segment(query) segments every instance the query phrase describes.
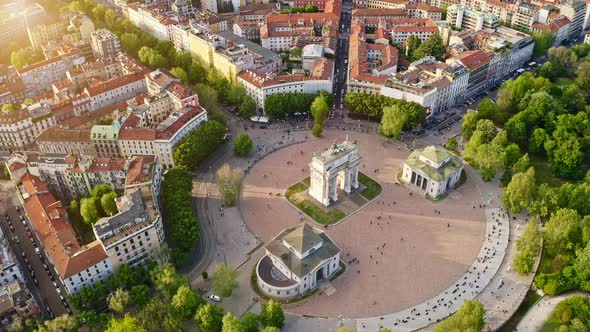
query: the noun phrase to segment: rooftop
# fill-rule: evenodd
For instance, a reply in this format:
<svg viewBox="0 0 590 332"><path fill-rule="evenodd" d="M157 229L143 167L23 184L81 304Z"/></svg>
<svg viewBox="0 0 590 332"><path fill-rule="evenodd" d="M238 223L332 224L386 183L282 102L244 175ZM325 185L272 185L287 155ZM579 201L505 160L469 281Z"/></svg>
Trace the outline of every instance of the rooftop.
<svg viewBox="0 0 590 332"><path fill-rule="evenodd" d="M419 169L436 181L441 181L445 179L463 166L462 163L461 158L451 153L445 149L439 146L429 146L421 150L415 150L408 158L405 163L411 167ZM448 161L441 166L437 168L424 161L423 158L426 158L434 163L439 164L448 159Z"/></svg>
<svg viewBox="0 0 590 332"><path fill-rule="evenodd" d="M301 278L316 268L321 262L338 254L340 250L329 237L329 236L322 231L305 223L300 224L300 225L284 230L265 246L265 249L271 254L281 260L284 265L293 273L297 276ZM299 259L296 255L283 244L283 240L288 240L296 245L300 245L301 248L310 248L311 244L321 242L321 246L316 250L307 255L303 259Z"/></svg>

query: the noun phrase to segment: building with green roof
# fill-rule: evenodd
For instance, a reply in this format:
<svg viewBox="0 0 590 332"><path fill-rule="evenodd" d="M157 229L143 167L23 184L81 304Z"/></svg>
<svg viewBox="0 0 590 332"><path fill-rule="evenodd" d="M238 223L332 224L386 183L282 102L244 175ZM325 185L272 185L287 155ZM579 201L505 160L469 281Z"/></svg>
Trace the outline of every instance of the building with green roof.
<svg viewBox="0 0 590 332"><path fill-rule="evenodd" d="M459 180L464 167L461 158L452 153L440 146L429 146L421 150L417 150L413 152L404 163L401 181L406 184L414 188L435 199L442 195L451 191L455 186Z"/></svg>
<svg viewBox="0 0 590 332"><path fill-rule="evenodd" d="M306 223L303 223L297 226L284 230L265 246L266 254L257 264L257 284L261 291L273 298L288 299L301 296L317 287L322 280L327 280L339 270L340 250L325 232Z"/></svg>

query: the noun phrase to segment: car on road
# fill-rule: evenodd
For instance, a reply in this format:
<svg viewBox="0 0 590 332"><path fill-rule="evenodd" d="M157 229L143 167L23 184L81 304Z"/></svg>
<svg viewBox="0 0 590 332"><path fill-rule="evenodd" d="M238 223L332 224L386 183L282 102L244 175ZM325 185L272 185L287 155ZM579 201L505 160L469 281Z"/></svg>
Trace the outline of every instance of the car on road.
<svg viewBox="0 0 590 332"><path fill-rule="evenodd" d="M47 305L45 309L46 309L47 312L50 317L50 318L54 318L54 315L50 307Z"/></svg>
<svg viewBox="0 0 590 332"><path fill-rule="evenodd" d="M35 277L32 278L35 285L39 285L38 279Z"/></svg>
<svg viewBox="0 0 590 332"><path fill-rule="evenodd" d="M221 302L221 298L218 296L214 294L211 294L209 297L210 300L217 302Z"/></svg>

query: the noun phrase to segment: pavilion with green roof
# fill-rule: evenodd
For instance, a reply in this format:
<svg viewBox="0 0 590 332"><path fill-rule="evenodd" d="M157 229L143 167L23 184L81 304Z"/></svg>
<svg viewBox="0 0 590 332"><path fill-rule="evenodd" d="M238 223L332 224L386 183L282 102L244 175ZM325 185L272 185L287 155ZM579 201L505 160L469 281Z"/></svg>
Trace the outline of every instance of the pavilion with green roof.
<svg viewBox="0 0 590 332"><path fill-rule="evenodd" d="M464 167L461 158L440 146L428 146L423 149L412 152L404 163L401 182L421 192L425 195L435 199L451 191L455 186L459 180Z"/></svg>

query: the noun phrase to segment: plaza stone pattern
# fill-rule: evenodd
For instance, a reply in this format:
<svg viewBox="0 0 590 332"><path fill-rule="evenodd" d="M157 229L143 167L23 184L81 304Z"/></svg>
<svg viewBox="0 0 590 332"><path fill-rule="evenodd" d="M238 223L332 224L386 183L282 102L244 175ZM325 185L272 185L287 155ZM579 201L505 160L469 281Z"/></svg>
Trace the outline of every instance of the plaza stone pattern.
<svg viewBox="0 0 590 332"><path fill-rule="evenodd" d="M503 287L503 280L498 284L491 284L492 280L500 268L508 245L510 228L509 219L506 212L500 208L489 208L485 210L486 218L486 227L485 238L477 258L462 277L451 286L436 296L415 306L402 311L381 316L361 319L357 320L357 332L376 331L381 328L389 328L398 331L413 331L421 329L441 321L458 310L464 301L476 298L486 287L490 287L492 291Z"/></svg>
<svg viewBox="0 0 590 332"><path fill-rule="evenodd" d="M327 280L339 270L340 249L334 243L326 233L305 223L303 223L295 227L284 230L265 246L266 255L258 262L256 270L257 274L258 287L267 295L274 298L287 299L302 296L307 292L316 288L323 280Z"/></svg>
<svg viewBox="0 0 590 332"><path fill-rule="evenodd" d="M464 167L460 158L439 146L429 146L421 150L414 151L403 164L403 172L401 181L406 184L428 196L435 199L442 195L451 191L459 180Z"/></svg>
<svg viewBox="0 0 590 332"><path fill-rule="evenodd" d="M328 206L333 202L338 201L338 188L349 194L352 189L358 189L358 169L361 158L358 153L358 149L356 141L350 141L347 139L341 144L334 143L330 148L320 154L315 153L311 163L309 164L310 172L310 185L309 194L323 205Z"/></svg>

